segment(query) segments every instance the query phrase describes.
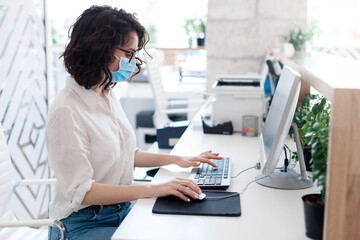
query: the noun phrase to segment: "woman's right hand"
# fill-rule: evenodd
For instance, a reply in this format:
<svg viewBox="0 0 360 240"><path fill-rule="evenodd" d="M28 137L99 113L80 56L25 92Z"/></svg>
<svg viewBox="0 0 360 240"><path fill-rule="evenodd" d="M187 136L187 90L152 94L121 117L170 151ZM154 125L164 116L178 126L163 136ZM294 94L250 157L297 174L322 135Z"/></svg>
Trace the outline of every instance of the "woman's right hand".
<svg viewBox="0 0 360 240"><path fill-rule="evenodd" d="M178 178L177 178L165 183L151 185L151 186L153 193L152 195L155 197L164 197L169 195L173 195L178 197L184 200L185 201L189 202L191 200L187 197L189 196L193 198L193 199L197 199L197 197L191 190L199 194L201 194L201 190L197 184L193 181L188 179Z"/></svg>

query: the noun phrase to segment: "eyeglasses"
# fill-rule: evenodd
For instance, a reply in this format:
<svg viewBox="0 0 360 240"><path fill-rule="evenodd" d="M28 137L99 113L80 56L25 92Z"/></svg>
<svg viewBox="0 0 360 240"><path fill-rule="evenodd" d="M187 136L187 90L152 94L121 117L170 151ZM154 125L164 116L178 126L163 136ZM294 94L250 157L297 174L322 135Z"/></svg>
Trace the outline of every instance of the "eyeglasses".
<svg viewBox="0 0 360 240"><path fill-rule="evenodd" d="M138 53L138 51L129 51L124 49L118 48L120 50L128 54L129 54L130 57L129 62L131 62L131 60L135 57L133 56L137 57Z"/></svg>

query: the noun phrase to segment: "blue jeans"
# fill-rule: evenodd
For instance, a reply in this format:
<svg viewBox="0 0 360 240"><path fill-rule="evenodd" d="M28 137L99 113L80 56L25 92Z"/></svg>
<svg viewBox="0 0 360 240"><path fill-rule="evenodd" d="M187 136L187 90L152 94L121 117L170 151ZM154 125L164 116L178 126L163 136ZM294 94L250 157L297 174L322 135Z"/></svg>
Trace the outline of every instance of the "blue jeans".
<svg viewBox="0 0 360 240"><path fill-rule="evenodd" d="M78 240L86 239L87 240L103 240L110 239L111 237L130 210L131 203L129 202L119 204L94 206L93 206L74 212L69 216L65 218L60 220L64 224L66 231L64 239L69 240L75 239ZM50 240L56 240L60 239L60 232L58 228L54 227L49 227L48 238Z"/></svg>

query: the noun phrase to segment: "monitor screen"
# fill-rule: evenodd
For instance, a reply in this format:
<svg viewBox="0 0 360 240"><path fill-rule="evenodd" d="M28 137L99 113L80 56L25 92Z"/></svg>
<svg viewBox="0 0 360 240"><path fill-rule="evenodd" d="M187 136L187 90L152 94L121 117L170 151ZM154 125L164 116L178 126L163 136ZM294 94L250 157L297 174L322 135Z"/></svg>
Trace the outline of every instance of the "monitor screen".
<svg viewBox="0 0 360 240"><path fill-rule="evenodd" d="M300 88L300 74L288 67L284 66L268 113L266 119L260 138L260 152L261 164L263 168L262 175L270 175L275 169L284 145L285 140L290 128L298 99Z"/></svg>

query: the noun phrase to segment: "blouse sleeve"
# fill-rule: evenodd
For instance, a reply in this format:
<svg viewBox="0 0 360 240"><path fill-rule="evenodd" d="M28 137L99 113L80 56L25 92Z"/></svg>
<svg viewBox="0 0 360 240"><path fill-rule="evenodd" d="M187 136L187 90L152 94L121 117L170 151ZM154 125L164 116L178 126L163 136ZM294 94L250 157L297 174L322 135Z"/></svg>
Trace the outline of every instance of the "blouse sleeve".
<svg viewBox="0 0 360 240"><path fill-rule="evenodd" d="M70 201L74 211L78 210L86 194L91 188L94 181L93 178L93 169L89 161L90 156L89 149L89 141L86 132L83 128L80 120L76 118L76 116L69 107L63 106L49 113L46 125L46 141L49 163L55 174L60 191L63 193L64 197Z"/></svg>

